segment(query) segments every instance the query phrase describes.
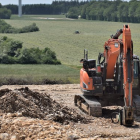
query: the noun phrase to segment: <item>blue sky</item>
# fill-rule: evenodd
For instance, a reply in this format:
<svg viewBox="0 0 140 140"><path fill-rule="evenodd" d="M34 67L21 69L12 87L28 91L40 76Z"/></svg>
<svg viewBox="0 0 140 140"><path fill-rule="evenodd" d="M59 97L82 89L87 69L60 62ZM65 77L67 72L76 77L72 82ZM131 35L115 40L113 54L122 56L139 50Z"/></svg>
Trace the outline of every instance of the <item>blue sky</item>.
<svg viewBox="0 0 140 140"><path fill-rule="evenodd" d="M44 4L51 4L53 0L22 0L22 4L41 4L39 3ZM18 0L0 0L0 2L2 5L13 4L18 4ZM130 1L128 0L123 0L126 1ZM66 0L69 1L71 0ZM81 1L83 0L78 0Z"/></svg>
<svg viewBox="0 0 140 140"><path fill-rule="evenodd" d="M22 0L22 4L41 4L39 3L46 4L51 4L53 0ZM18 4L18 0L0 0L0 2L2 5L11 4Z"/></svg>

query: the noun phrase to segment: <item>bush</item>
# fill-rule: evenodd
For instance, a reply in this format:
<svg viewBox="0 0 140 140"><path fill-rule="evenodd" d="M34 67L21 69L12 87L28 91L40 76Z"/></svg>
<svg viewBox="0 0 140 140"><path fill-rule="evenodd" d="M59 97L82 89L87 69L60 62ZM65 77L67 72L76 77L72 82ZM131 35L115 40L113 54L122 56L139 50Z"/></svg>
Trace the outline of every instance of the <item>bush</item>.
<svg viewBox="0 0 140 140"><path fill-rule="evenodd" d="M78 17L80 13L79 8L75 7L72 7L72 9L71 7L66 15L67 18L71 18L78 19Z"/></svg>
<svg viewBox="0 0 140 140"><path fill-rule="evenodd" d="M55 52L52 51L48 48L43 49L45 50L41 50L38 48L32 48L28 49L26 48L24 49L23 49L20 56L19 57L19 63L24 64L60 64L62 63L58 60L57 60Z"/></svg>
<svg viewBox="0 0 140 140"><path fill-rule="evenodd" d="M39 29L34 22L33 24L32 25L26 26L22 28L18 29L14 28L10 25L5 22L4 20L0 20L0 33L23 33L32 32L39 31Z"/></svg>
<svg viewBox="0 0 140 140"><path fill-rule="evenodd" d="M18 30L18 33L23 33L32 32L39 31L39 29L34 22L32 25L26 26L21 29Z"/></svg>
<svg viewBox="0 0 140 140"><path fill-rule="evenodd" d="M51 51L50 48L46 48L42 50L41 50L38 48L32 48L28 49L26 48L22 49L22 42L18 41L15 41L11 39L9 39L5 36L1 38L0 39L0 63L7 64L60 64L62 63L58 60L57 60L55 52Z"/></svg>
<svg viewBox="0 0 140 140"><path fill-rule="evenodd" d="M0 8L0 19L10 19L11 15L11 10L10 10L6 8Z"/></svg>

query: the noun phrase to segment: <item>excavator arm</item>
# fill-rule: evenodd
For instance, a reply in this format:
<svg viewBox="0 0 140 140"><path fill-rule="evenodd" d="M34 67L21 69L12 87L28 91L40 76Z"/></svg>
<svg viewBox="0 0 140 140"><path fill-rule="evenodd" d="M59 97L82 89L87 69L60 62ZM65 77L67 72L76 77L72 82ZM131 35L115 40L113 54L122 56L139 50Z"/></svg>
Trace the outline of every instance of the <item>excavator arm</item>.
<svg viewBox="0 0 140 140"><path fill-rule="evenodd" d="M123 52L121 52L123 56L123 72L124 76L123 80L124 82L124 86L125 102L125 106L132 106L132 86L133 80L132 82L133 77L132 72L133 69L132 60L133 53L132 48L131 33L130 29L128 25L124 25L123 34Z"/></svg>
<svg viewBox="0 0 140 140"><path fill-rule="evenodd" d="M106 43L105 41L104 49L104 53L105 61L104 66L106 66L107 67L103 70L105 71L103 75L106 75L103 77L103 81L106 88L106 80L109 80L114 79L114 72L116 63L119 58L121 62L120 64L119 64L122 69L122 73L121 75L123 79L122 81L124 93L124 102L125 106L124 107L122 111L121 109L119 116L120 124L126 125L130 126L133 125L134 119L133 114L132 99L132 94L133 76L133 47L131 37L131 32L129 26L130 25L124 25L123 29L118 30L118 32L114 35L111 36L111 40L110 38ZM122 39L118 39L121 34L122 34Z"/></svg>
<svg viewBox="0 0 140 140"><path fill-rule="evenodd" d="M120 115L121 120L120 118L120 123L127 126L132 126L134 122L134 117L133 117L134 115L133 114L134 110L132 104L132 93L133 77L133 49L131 37L131 32L129 26L130 25L124 25L122 38L123 42L123 49L119 49L123 51L119 53L123 56L122 59L123 57L122 63L123 61L123 81L124 95L124 99L125 105L121 113L120 112L121 117Z"/></svg>

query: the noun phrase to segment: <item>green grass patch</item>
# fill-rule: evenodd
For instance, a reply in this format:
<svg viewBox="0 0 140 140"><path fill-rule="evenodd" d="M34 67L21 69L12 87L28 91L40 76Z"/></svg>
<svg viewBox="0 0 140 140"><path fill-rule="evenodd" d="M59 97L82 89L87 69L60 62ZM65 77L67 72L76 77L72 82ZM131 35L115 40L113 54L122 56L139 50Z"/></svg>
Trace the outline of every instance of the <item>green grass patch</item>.
<svg viewBox="0 0 140 140"><path fill-rule="evenodd" d="M18 64L11 65L7 65L1 64L0 67L0 82L1 86L3 84L53 84L53 83L57 84L66 83L79 83L79 69L75 69L68 66L62 65L16 65Z"/></svg>

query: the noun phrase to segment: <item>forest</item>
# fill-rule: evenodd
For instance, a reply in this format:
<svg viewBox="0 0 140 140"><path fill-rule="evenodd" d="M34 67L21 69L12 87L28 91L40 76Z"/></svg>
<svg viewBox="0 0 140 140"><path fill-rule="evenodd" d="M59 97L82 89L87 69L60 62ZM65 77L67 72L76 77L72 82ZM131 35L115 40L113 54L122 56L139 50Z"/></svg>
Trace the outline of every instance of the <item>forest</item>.
<svg viewBox="0 0 140 140"><path fill-rule="evenodd" d="M23 5L23 14L64 14L69 18L78 18L80 14L80 17L84 19L91 20L112 21L119 22L126 22L139 23L140 21L140 2L137 0L130 0L129 2L125 1L117 0L113 1L103 0L95 1L97 0L92 0L91 2L85 1L80 2L77 0L73 0L75 1L57 1L51 2L53 3L49 5L45 4L39 4ZM12 14L18 14L18 9L17 5L6 5L2 7L5 8L12 10Z"/></svg>
<svg viewBox="0 0 140 140"><path fill-rule="evenodd" d="M139 23L140 21L140 2L136 0L132 0L128 2L126 1L117 0L115 1L93 1L84 5L85 6L79 7L80 14L82 18L90 20L96 20L109 21L122 22L126 22Z"/></svg>
<svg viewBox="0 0 140 140"><path fill-rule="evenodd" d="M52 4L36 4L24 5L22 6L22 10L23 14L63 14L67 13L70 8L73 7L78 7L87 3L89 2L86 1L82 2L78 2L78 0L73 0L75 1L53 1ZM16 5L4 5L6 6L2 6L4 7L11 10L12 12L12 14L18 14L18 6Z"/></svg>

